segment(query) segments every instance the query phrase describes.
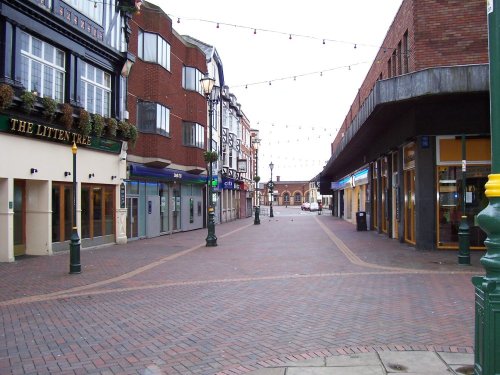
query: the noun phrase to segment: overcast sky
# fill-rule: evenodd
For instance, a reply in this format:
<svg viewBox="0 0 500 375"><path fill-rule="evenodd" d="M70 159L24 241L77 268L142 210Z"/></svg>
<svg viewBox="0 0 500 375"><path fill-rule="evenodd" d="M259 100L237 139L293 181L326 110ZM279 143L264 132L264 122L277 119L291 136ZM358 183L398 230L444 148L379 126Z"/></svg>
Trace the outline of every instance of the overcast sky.
<svg viewBox="0 0 500 375"><path fill-rule="evenodd" d="M261 146L259 150L259 174L264 182L270 179L269 162L274 163L273 178L280 176L282 180L309 180L319 173L330 156L330 145L343 121L394 18L403 0L311 0L304 3L287 0L254 0L250 1L214 0L210 2L198 0L147 0L159 6L172 18L174 29L182 35L188 35L215 46L222 60L226 83L237 98L252 127L260 130Z"/></svg>

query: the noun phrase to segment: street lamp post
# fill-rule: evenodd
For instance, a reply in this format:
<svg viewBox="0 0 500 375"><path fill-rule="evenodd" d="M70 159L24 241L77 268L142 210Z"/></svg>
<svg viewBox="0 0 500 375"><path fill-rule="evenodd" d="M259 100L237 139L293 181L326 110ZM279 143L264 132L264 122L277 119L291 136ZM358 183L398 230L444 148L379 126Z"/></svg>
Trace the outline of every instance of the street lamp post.
<svg viewBox="0 0 500 375"><path fill-rule="evenodd" d="M271 218L274 217L273 212L273 190L274 186L272 172L273 172L274 164L271 162L269 165L269 166L271 173L271 178L269 186L270 194L270 216Z"/></svg>
<svg viewBox="0 0 500 375"><path fill-rule="evenodd" d="M77 210L77 193L76 170L77 147L74 142L72 147L73 161L73 213L72 222L73 220L72 233L70 239L70 274L77 274L81 273L80 252L80 246L81 242L78 234L76 208Z"/></svg>
<svg viewBox="0 0 500 375"><path fill-rule="evenodd" d="M215 234L215 215L213 201L213 189L212 185L213 163L213 159L210 155L209 159L208 182L208 222L207 224L208 234L206 238L206 247L212 247L217 246L217 238ZM212 136L213 106L216 99L212 98L212 92L214 88L215 80L207 75L200 80L205 96L209 105L209 145L208 150L212 153Z"/></svg>
<svg viewBox="0 0 500 375"><path fill-rule="evenodd" d="M258 189L259 182L257 178L255 181L255 210L254 225L259 225L260 223L260 211L259 192L259 187ZM258 177L258 150L260 142L260 140L257 136L253 141L253 144L255 152L255 177Z"/></svg>
<svg viewBox="0 0 500 375"><path fill-rule="evenodd" d="M285 192L283 196L285 200L285 205L287 209L288 203L288 199L287 199L290 195L288 193L288 185L285 185Z"/></svg>
<svg viewBox="0 0 500 375"><path fill-rule="evenodd" d="M500 374L500 236L500 107L499 103L500 97L500 75L498 71L500 67L500 0L489 0L487 4L489 44L490 115L491 153L491 173L485 186L485 194L489 201L488 206L480 212L477 218L479 225L487 233L487 238L484 242L488 252L481 258L481 263L485 269L485 276L476 276L472 278L475 289L475 326L474 375L491 375Z"/></svg>

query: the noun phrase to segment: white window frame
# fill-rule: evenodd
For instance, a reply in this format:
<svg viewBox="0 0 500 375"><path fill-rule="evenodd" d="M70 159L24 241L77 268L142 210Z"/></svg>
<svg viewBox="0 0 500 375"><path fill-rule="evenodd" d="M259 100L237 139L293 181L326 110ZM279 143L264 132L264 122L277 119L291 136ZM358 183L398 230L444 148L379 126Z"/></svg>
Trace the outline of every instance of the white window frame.
<svg viewBox="0 0 500 375"><path fill-rule="evenodd" d="M21 42L21 64L19 67L19 74L20 80L27 90L32 91L36 91L41 97L48 96L60 103L64 102L65 82L66 75L65 66L66 55L64 51L50 44L21 30L21 38L26 35L28 44L28 50L24 50ZM41 64L40 76L36 81L33 72L33 64ZM36 55L33 50L33 46L35 41L40 43L40 56ZM53 49L52 54L52 61L47 60L45 55L49 46ZM46 74L49 72L52 76L51 88L48 88L46 84ZM58 66L57 62L57 56L58 52L62 54L62 61ZM25 61L27 63L25 76L23 76L23 65ZM60 80L60 89L56 90L58 76ZM51 74L49 69L52 69Z"/></svg>
<svg viewBox="0 0 500 375"><path fill-rule="evenodd" d="M196 147L201 149L205 149L205 128L201 125L197 123L189 122L183 122L183 145L190 147Z"/></svg>
<svg viewBox="0 0 500 375"><path fill-rule="evenodd" d="M169 71L170 71L170 44L158 34L146 32L140 29L139 28L138 43L138 55L142 60L159 64L160 65ZM151 40L154 45L150 45L146 43L147 39L151 39ZM145 48L150 48L146 51Z"/></svg>
<svg viewBox="0 0 500 375"><path fill-rule="evenodd" d="M111 74L88 63L82 61L81 78L81 84L80 101L88 112L99 114L105 117L111 117L111 103L112 97L111 82L112 78ZM88 77L89 66L94 69L93 77ZM102 92L101 100L100 102L96 99L98 92ZM98 76L101 75L101 82L98 81ZM93 99L90 99L90 95L92 92Z"/></svg>
<svg viewBox="0 0 500 375"><path fill-rule="evenodd" d="M66 3L93 21L102 26L103 22L103 7L104 1L100 0L95 1L83 0L62 0Z"/></svg>

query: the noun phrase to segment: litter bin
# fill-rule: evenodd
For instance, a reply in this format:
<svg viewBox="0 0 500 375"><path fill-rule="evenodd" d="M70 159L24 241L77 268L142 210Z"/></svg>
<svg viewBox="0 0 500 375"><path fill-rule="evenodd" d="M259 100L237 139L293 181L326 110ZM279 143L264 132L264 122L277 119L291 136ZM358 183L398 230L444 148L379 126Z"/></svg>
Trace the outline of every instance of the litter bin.
<svg viewBox="0 0 500 375"><path fill-rule="evenodd" d="M356 225L357 231L366 231L367 229L366 214L367 213L363 211L359 211L357 212L356 213Z"/></svg>

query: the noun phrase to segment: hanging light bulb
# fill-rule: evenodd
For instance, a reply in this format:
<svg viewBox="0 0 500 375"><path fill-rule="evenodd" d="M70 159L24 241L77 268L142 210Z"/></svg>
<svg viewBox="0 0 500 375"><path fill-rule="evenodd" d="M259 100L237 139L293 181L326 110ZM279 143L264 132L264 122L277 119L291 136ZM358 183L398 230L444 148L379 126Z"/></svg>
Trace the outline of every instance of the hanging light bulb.
<svg viewBox="0 0 500 375"><path fill-rule="evenodd" d="M217 23L216 28L217 28L221 27L219 25L219 23Z"/></svg>
<svg viewBox="0 0 500 375"><path fill-rule="evenodd" d="M292 35L290 33L289 38L290 41L292 39Z"/></svg>
<svg viewBox="0 0 500 375"><path fill-rule="evenodd" d="M326 43L324 38L322 44L325 45Z"/></svg>
<svg viewBox="0 0 500 375"><path fill-rule="evenodd" d="M255 28L254 31L254 35L257 33Z"/></svg>
<svg viewBox="0 0 500 375"><path fill-rule="evenodd" d="M97 8L97 2L94 1L94 8Z"/></svg>
<svg viewBox="0 0 500 375"><path fill-rule="evenodd" d="M358 48L357 47L357 44L354 44L354 49Z"/></svg>
<svg viewBox="0 0 500 375"><path fill-rule="evenodd" d="M181 22L179 17L177 20L177 23L180 23Z"/></svg>
<svg viewBox="0 0 500 375"><path fill-rule="evenodd" d="M269 86L271 86L271 81L269 81ZM274 125L273 124L273 126L274 126Z"/></svg>
<svg viewBox="0 0 500 375"><path fill-rule="evenodd" d="M248 85L245 85L245 89L249 88L248 87Z"/></svg>

